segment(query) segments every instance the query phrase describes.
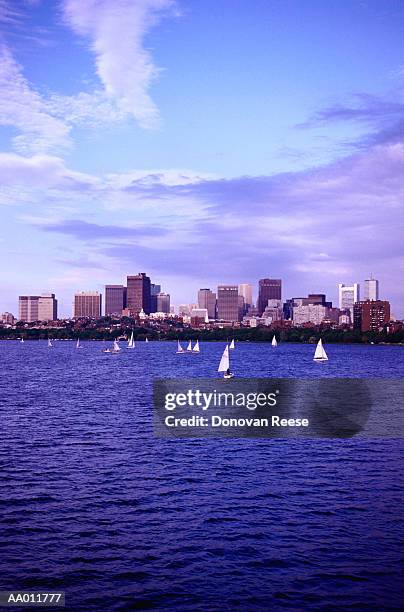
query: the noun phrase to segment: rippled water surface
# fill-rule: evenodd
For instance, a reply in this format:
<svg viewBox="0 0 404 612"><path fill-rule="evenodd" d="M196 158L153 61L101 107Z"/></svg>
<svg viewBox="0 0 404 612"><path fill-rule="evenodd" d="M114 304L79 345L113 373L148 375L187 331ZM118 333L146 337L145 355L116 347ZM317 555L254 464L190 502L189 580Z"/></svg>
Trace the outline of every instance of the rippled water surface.
<svg viewBox="0 0 404 612"><path fill-rule="evenodd" d="M84 611L149 609L180 610L397 610L403 607L402 570L402 503L403 443L399 440L271 440L237 439L159 440L152 435L151 396L153 377L214 376L223 347L221 343L201 344L201 355L175 355L174 343L138 343L135 350L116 355L103 355L101 343L89 342L77 351L73 342L57 342L52 350L43 342L0 342L0 402L2 425L0 433L1 501L0 561L1 589L65 589L67 609ZM312 363L313 346L285 344L275 349L266 344L239 344L231 355L237 376L338 376L404 378L404 347L328 345L328 364Z"/></svg>

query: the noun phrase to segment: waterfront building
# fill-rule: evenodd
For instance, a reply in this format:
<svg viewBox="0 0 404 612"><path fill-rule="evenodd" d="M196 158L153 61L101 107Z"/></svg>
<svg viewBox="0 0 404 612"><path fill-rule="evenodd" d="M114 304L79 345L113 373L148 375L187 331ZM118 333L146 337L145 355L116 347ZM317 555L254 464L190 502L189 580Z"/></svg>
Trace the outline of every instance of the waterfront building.
<svg viewBox="0 0 404 612"><path fill-rule="evenodd" d="M260 279L259 281L257 306L259 315L261 316L265 309L268 303L268 300L271 299L282 300L282 283L281 279L267 279Z"/></svg>
<svg viewBox="0 0 404 612"><path fill-rule="evenodd" d="M202 309L206 309L208 313L208 319L216 319L216 293L212 292L209 288L203 288L198 291L198 307Z"/></svg>
<svg viewBox="0 0 404 612"><path fill-rule="evenodd" d="M314 325L320 325L329 315L329 308L321 304L307 304L293 307L293 321L294 325L299 326L307 323L311 323Z"/></svg>
<svg viewBox="0 0 404 612"><path fill-rule="evenodd" d="M219 285L217 289L217 318L224 321L233 322L239 321L239 304L238 285Z"/></svg>
<svg viewBox="0 0 404 612"><path fill-rule="evenodd" d="M374 301L379 300L379 281L371 277L371 278L364 281L364 300L372 300Z"/></svg>
<svg viewBox="0 0 404 612"><path fill-rule="evenodd" d="M19 320L29 323L37 321L51 321L57 319L57 301L54 293L46 293L39 296L19 296Z"/></svg>
<svg viewBox="0 0 404 612"><path fill-rule="evenodd" d="M161 292L157 294L156 299L156 305L157 309L156 312L168 314L170 313L170 295L166 293L162 292Z"/></svg>
<svg viewBox="0 0 404 612"><path fill-rule="evenodd" d="M46 293L39 296L38 301L38 321L53 321L57 320L57 300L54 293Z"/></svg>
<svg viewBox="0 0 404 612"><path fill-rule="evenodd" d="M1 316L1 323L4 325L13 325L15 321L15 318L13 314L9 312L3 312Z"/></svg>
<svg viewBox="0 0 404 612"><path fill-rule="evenodd" d="M359 329L363 332L372 331L377 332L381 330L384 326L390 322L390 304L388 301L376 300L368 300L364 301L358 302L354 304L354 328Z"/></svg>
<svg viewBox="0 0 404 612"><path fill-rule="evenodd" d="M105 285L105 316L122 316L122 312L126 307L126 298L127 290L125 286L121 285Z"/></svg>
<svg viewBox="0 0 404 612"><path fill-rule="evenodd" d="M101 318L102 295L97 291L82 291L80 292L76 292L74 296L73 313L73 318L80 318L84 317L93 318Z"/></svg>
<svg viewBox="0 0 404 612"><path fill-rule="evenodd" d="M158 311L157 306L157 295L162 292L161 291L161 285L152 283L150 285L150 312L153 313Z"/></svg>
<svg viewBox="0 0 404 612"><path fill-rule="evenodd" d="M349 286L344 284L338 284L339 296L339 308L342 310L349 309L351 318L352 321L354 317L354 304L360 300L360 288L358 283L353 283L355 284Z"/></svg>
<svg viewBox="0 0 404 612"><path fill-rule="evenodd" d="M244 307L245 313L247 312L249 308L253 305L252 292L252 285L248 283L241 283L243 284L239 284L239 295L241 295L244 299Z"/></svg>
<svg viewBox="0 0 404 612"><path fill-rule="evenodd" d="M140 274L129 276L127 278L127 308L136 313L140 313L143 308L144 314L150 314L151 283L149 277L144 273L138 273Z"/></svg>

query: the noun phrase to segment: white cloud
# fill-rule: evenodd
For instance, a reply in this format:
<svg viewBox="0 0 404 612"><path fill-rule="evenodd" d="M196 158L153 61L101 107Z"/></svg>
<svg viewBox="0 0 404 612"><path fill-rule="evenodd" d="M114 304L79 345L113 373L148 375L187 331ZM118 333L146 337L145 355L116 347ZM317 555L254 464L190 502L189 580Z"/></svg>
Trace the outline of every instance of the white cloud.
<svg viewBox="0 0 404 612"><path fill-rule="evenodd" d="M69 133L70 129L66 123L50 114L45 102L39 93L32 88L23 74L21 68L5 45L0 45L0 125L13 126L20 132L13 140L14 149L23 154L40 153L65 147L70 144Z"/></svg>
<svg viewBox="0 0 404 612"><path fill-rule="evenodd" d="M175 3L171 0L92 0L64 0L64 13L66 21L76 33L89 39L95 56L96 70L108 99L116 105L118 115L123 113L134 117L142 127L151 127L157 125L159 118L159 112L149 94L149 88L160 71L154 64L150 53L144 46L144 37L153 25L157 23L164 13L174 8Z"/></svg>

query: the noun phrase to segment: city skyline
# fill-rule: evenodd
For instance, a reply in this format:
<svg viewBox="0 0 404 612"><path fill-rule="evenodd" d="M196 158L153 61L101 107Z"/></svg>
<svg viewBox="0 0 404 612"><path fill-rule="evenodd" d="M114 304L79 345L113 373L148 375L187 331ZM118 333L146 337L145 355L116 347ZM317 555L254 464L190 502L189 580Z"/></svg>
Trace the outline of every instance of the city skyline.
<svg viewBox="0 0 404 612"><path fill-rule="evenodd" d="M383 294L390 299L395 316L404 318L404 289L396 279L404 270L403 234L404 154L403 116L404 42L401 30L404 5L380 2L323 3L319 0L238 3L236 12L233 2L154 0L29 1L0 2L0 182L2 283L1 310L16 312L16 296L55 292L61 316L70 315L71 296L78 290L103 290L105 283L121 282L122 269L145 270L167 290L178 305L205 287L217 288L217 278L227 286L269 276L284 279L283 295L294 296L322 290L337 304L339 283L350 285L373 274L383 280Z"/></svg>
<svg viewBox="0 0 404 612"><path fill-rule="evenodd" d="M58 319L82 316L91 316L94 307L99 316L131 316L141 311L145 314L160 312L181 314L180 310L182 306L199 309L205 309L208 319L240 320L244 316L250 316L250 307L254 317L273 316L289 319L284 315L296 306L307 308L301 314L309 312L308 306L318 306L318 317L327 317L326 312L334 310L350 313L350 322L354 320L354 305L364 301L380 301L379 289L381 283L371 275L371 279L364 279L362 283L355 283L350 286L343 283L338 284L338 305L326 299L326 294L307 292L307 296L282 296L283 279L256 279L256 293L253 283L242 283L230 285L218 283L213 292L211 288L199 288L195 300L184 303L172 304L171 293L162 290L161 284L152 283L147 273L142 272L126 276L126 284L104 284L103 291L83 290L74 292L72 307L74 312L66 316L59 312ZM43 299L43 304L47 304L47 300L52 297L54 312L58 312L58 301L53 293L46 293L41 296L36 295L30 296L20 294L17 312L21 314L22 307L25 312L38 312L38 300ZM91 303L89 313L83 314L87 307L86 302ZM25 320L36 321L34 314ZM81 314L76 314L80 308L84 309ZM98 305L93 304L96 295ZM2 309L7 314L14 312ZM395 317L395 313L391 310L391 315Z"/></svg>

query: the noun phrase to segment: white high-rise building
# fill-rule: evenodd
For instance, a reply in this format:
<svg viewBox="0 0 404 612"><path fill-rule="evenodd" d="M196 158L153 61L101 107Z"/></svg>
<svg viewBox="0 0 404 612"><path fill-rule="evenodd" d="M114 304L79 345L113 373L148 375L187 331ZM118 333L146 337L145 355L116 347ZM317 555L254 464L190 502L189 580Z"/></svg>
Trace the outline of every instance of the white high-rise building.
<svg viewBox="0 0 404 612"><path fill-rule="evenodd" d="M379 281L375 279L371 278L364 281L364 300L368 300L375 301L379 299Z"/></svg>
<svg viewBox="0 0 404 612"><path fill-rule="evenodd" d="M342 310L349 310L351 315L351 321L353 321L353 310L354 304L360 300L360 288L359 283L355 283L349 286L344 284L338 284L339 292L339 308Z"/></svg>
<svg viewBox="0 0 404 612"><path fill-rule="evenodd" d="M239 285L238 290L239 296L243 296L246 309L251 306L253 305L252 298L252 285L248 283L244 283Z"/></svg>

